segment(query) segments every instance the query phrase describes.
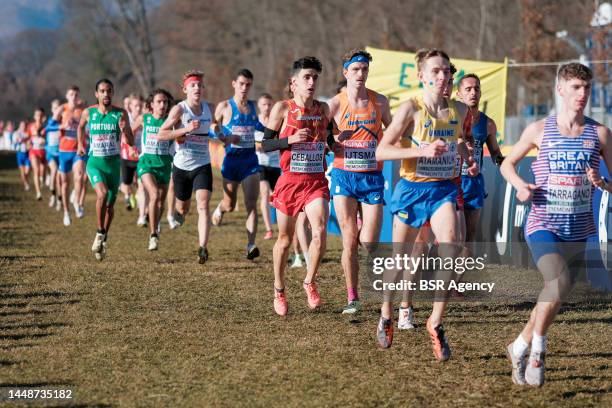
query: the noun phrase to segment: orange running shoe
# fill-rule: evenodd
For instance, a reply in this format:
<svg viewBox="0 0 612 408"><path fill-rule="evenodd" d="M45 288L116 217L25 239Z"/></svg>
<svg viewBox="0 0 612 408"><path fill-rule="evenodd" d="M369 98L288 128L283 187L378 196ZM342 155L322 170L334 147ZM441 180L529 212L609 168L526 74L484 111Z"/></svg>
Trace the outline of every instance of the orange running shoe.
<svg viewBox="0 0 612 408"><path fill-rule="evenodd" d="M379 323L377 327L377 340L379 345L383 348L387 348L391 347L393 339L393 331L394 333L393 323L392 319L385 319L382 315L379 320Z"/></svg>
<svg viewBox="0 0 612 408"><path fill-rule="evenodd" d="M433 350L435 356L438 361L444 361L448 360L451 356L451 350L447 342L443 326L441 324L433 328L428 318L426 325L427 330L431 338Z"/></svg>
<svg viewBox="0 0 612 408"><path fill-rule="evenodd" d="M316 282L307 283L303 282L303 286L307 296L308 305L310 309L316 309L321 305L321 301L320 296L318 292Z"/></svg>
<svg viewBox="0 0 612 408"><path fill-rule="evenodd" d="M273 238L273 231L271 230L267 230L265 234L263 239L265 240L269 240Z"/></svg>
<svg viewBox="0 0 612 408"><path fill-rule="evenodd" d="M274 309L276 313L280 316L286 316L288 311L288 307L284 291L279 292L279 291L275 289L274 300Z"/></svg>

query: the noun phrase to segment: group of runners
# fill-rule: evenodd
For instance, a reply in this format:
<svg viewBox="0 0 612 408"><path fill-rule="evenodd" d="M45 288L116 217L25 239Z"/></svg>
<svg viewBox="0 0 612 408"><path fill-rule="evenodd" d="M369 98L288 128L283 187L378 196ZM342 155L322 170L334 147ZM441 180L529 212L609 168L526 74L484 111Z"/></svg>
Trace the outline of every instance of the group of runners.
<svg viewBox="0 0 612 408"><path fill-rule="evenodd" d="M78 88L69 88L66 104L59 106L54 117L58 128L62 201L67 212L67 175L75 163L86 162L86 171L96 194L97 230L92 249L98 260L105 256L120 181L121 157L137 157L136 172L148 199L149 249L157 249L159 220L169 190L175 195L172 221L183 225L195 191L198 233L198 262L205 263L209 259L208 245L211 225L221 225L225 214L235 210L239 186L243 189L246 218L246 257L251 260L261 255L255 241L258 224L257 197L262 196L262 210L267 240L273 236L267 202L276 208L278 235L273 250L274 293L273 310L282 317L288 314L285 277L290 249L298 226L309 224L310 242L305 250L306 274L303 283L308 308L317 310L322 303L317 284L320 263L325 253L330 202L332 198L343 242L341 265L345 277L347 300L343 314L360 312L358 249L371 254L379 241L384 205L389 205L392 213L394 252L416 256L436 244L439 256L454 258L467 249L465 243L473 240L486 195L481 169L485 145L506 179L516 188L518 200L532 202L525 233L535 261L544 278L545 287L525 329L507 348L512 365L512 380L517 384L541 385L544 381L546 333L571 283L571 271L560 242L583 242L595 229L589 206L595 187L612 192L612 186L599 176L600 156L611 165L610 130L584 115L592 77L589 68L575 62L559 69L557 91L564 102L557 114L529 126L505 161L496 142L496 123L478 108L481 94L479 77L471 73L455 80L453 63L445 52L431 48L415 54L422 93L402 103L392 117L388 98L366 87L371 55L365 50L350 50L341 61L346 87L326 103L314 97L323 66L316 57L302 57L293 63L289 80L290 98L275 102L266 93L256 102L248 99L254 78L248 69L239 70L232 81L233 96L215 106L204 99L204 74L193 69L183 75L181 85L185 98L174 106L170 93L159 88L149 96L144 113L132 118L125 109L113 106L114 86L107 78L95 83L96 104L84 109L77 107ZM443 290L434 298L433 309L425 325L437 360L444 361L452 356L442 322L450 292ZM209 144L211 140L226 146L222 168L223 198L211 213L210 202L213 185ZM394 329L393 294L385 293L376 335L381 348L392 346ZM385 204L382 168L384 160L401 160L400 177L390 202ZM528 183L517 174L516 165L531 149L539 149L534 165L535 183ZM403 296L399 310L398 329L414 329L412 299ZM328 183L325 154L333 151L333 166ZM44 144L35 131L30 152ZM141 141L135 148L134 132L142 132ZM62 154L71 156L69 169L62 159ZM457 86L456 99L452 94L454 82ZM40 118L31 126L42 127Z"/></svg>

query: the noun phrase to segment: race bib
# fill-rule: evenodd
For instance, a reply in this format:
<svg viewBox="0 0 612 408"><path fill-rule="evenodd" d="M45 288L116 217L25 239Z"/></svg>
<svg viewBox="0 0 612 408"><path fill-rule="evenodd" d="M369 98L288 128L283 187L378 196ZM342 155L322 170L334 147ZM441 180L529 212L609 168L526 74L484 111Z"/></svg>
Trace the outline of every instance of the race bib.
<svg viewBox="0 0 612 408"><path fill-rule="evenodd" d="M92 141L90 149L91 153L94 157L103 157L110 156L119 155L120 151L119 148L118 143L114 134L94 134L90 136Z"/></svg>
<svg viewBox="0 0 612 408"><path fill-rule="evenodd" d="M59 131L51 131L47 132L47 145L50 146L55 146L59 145L60 133Z"/></svg>
<svg viewBox="0 0 612 408"><path fill-rule="evenodd" d="M343 142L344 156L344 169L351 171L370 171L377 170L376 152L377 142L374 140L369 141L361 140L348 140Z"/></svg>
<svg viewBox="0 0 612 408"><path fill-rule="evenodd" d="M482 153L483 149L482 144L479 140L476 140L474 144L474 148L473 155L475 161L477 162L479 169L482 169ZM466 163L464 162L461 169L461 175L464 176L468 176L468 167Z"/></svg>
<svg viewBox="0 0 612 408"><path fill-rule="evenodd" d="M37 136L36 136L32 138L32 149L38 149L38 150L46 148L45 147L45 139L41 137Z"/></svg>
<svg viewBox="0 0 612 408"><path fill-rule="evenodd" d="M246 126L232 125L232 134L240 137L240 142L237 144L231 144L231 146L239 148L255 148L254 127L252 126Z"/></svg>
<svg viewBox="0 0 612 408"><path fill-rule="evenodd" d="M185 156L189 157L196 161L201 162L209 162L209 141L208 136L200 135L194 135L188 134L185 141L180 145L180 149L184 152Z"/></svg>
<svg viewBox="0 0 612 408"><path fill-rule="evenodd" d="M143 153L147 154L158 155L168 155L169 151L170 141L168 140L158 140L156 134L148 133L146 138L146 142L143 148Z"/></svg>
<svg viewBox="0 0 612 408"><path fill-rule="evenodd" d="M418 177L449 179L453 178L456 172L457 160L458 160L457 143L455 141L447 143L447 145L449 150L441 156L433 158L419 157L417 160L416 175ZM420 142L420 148L425 148L430 144L426 142Z"/></svg>
<svg viewBox="0 0 612 408"><path fill-rule="evenodd" d="M577 214L591 211L590 199L592 187L586 175L565 175L549 174L547 184L546 207L546 212L550 214Z"/></svg>
<svg viewBox="0 0 612 408"><path fill-rule="evenodd" d="M291 154L290 171L298 173L320 173L324 172L324 166L323 162L324 158L324 150L325 146L323 142L306 142L302 143L296 143L291 146Z"/></svg>

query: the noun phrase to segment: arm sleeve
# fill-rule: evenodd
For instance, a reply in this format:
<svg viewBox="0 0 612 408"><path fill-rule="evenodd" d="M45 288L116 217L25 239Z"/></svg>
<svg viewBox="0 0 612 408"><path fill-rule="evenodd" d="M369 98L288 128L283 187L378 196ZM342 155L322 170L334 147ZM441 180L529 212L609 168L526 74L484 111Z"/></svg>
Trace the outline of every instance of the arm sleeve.
<svg viewBox="0 0 612 408"><path fill-rule="evenodd" d="M266 127L264 130L264 134L262 142L262 149L266 152L274 151L279 150L284 150L289 148L288 139L289 138L277 139L279 132L275 131Z"/></svg>

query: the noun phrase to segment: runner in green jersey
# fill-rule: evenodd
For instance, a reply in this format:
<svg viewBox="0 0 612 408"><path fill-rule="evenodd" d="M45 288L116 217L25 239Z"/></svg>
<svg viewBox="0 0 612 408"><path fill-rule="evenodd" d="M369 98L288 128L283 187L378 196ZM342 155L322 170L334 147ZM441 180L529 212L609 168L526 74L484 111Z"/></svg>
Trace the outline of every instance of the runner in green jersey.
<svg viewBox="0 0 612 408"><path fill-rule="evenodd" d="M105 257L107 236L114 214L114 204L120 182L120 137L133 149L133 137L127 113L124 109L112 105L112 100L114 89L112 82L107 79L100 79L96 84L95 93L98 103L84 110L77 130L78 144L78 155L85 156L85 148L86 126L89 130L89 142L90 150L86 170L87 174L96 193L97 231L92 248L97 260L101 260Z"/></svg>
<svg viewBox="0 0 612 408"><path fill-rule="evenodd" d="M146 102L146 110L153 113L145 113L137 118L134 123L134 133L142 127L142 154L139 159L137 170L138 176L146 191L149 198L148 209L150 235L148 250L158 250L159 232L159 224L170 180L173 158L170 151L173 140L158 140L157 135L159 129L165 120L173 101L171 94L163 89L156 89L148 98Z"/></svg>

